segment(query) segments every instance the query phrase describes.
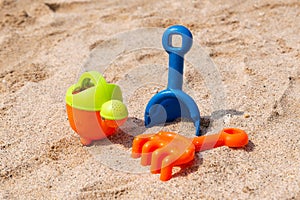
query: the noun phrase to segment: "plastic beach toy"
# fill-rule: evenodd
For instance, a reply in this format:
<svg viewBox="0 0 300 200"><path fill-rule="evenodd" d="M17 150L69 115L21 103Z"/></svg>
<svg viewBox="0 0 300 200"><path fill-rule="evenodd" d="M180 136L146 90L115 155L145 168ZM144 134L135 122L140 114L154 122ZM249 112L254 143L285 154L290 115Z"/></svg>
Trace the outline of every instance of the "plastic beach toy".
<svg viewBox="0 0 300 200"><path fill-rule="evenodd" d="M126 122L128 115L127 107L122 102L122 95L120 87L116 85L107 83L101 74L95 71L84 72L77 83L68 88L66 95L66 103L68 118L71 126L74 131L80 135L80 140L83 145L89 145L92 141L101 139L110 135L114 134L117 128Z"/></svg>
<svg viewBox="0 0 300 200"><path fill-rule="evenodd" d="M162 124L166 122L171 122L180 117L191 119L193 121L196 128L196 135L198 136L201 134L200 129L200 113L198 108L195 102L189 95L182 91L183 77L184 59L184 55L190 50L193 41L191 32L185 27L180 25L176 25L168 28L164 33L162 39L162 43L164 48L169 55L169 65L168 84L167 89L164 90L155 95L148 103L146 107L144 118L146 127L151 127L155 125ZM172 44L172 36L179 35L182 39L182 47L174 47Z"/></svg>
<svg viewBox="0 0 300 200"><path fill-rule="evenodd" d="M141 165L145 166L147 165L151 165L150 169L151 173L160 173L160 180L165 181L171 179L172 175L172 168L175 166L180 166L184 164L188 163L194 159L195 152L202 151L222 146L235 147L242 147L248 144L248 135L242 130L234 128L225 128L217 134L213 135L203 136L192 138L187 138L178 134L170 132L159 132L156 134L144 134L136 136L134 139L132 147L132 157L137 158L141 157Z"/></svg>

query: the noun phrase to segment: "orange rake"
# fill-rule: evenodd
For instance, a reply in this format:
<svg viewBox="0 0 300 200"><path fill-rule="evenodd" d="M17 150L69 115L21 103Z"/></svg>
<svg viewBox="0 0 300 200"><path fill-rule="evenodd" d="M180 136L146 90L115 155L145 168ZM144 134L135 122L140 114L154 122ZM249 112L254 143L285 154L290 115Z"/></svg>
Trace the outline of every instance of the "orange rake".
<svg viewBox="0 0 300 200"><path fill-rule="evenodd" d="M193 138L187 138L178 134L170 132L165 132L161 131L156 134L143 134L135 137L133 142L132 149L132 157L137 158L141 157L141 165L146 166L151 164L150 170L152 174L160 173L160 180L165 181L171 179L172 175L172 168L175 166L179 166L188 163L194 159L195 152L198 152L222 146L235 147L241 147L245 146L248 142L248 135L242 130L235 128L225 128L217 134L197 137Z"/></svg>

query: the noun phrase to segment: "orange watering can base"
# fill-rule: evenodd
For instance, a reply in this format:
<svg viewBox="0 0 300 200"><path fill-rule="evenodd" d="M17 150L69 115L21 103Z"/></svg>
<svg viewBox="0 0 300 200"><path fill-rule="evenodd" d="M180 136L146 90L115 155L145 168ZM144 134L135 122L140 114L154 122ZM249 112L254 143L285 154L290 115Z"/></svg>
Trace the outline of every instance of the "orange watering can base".
<svg viewBox="0 0 300 200"><path fill-rule="evenodd" d="M170 132L159 132L156 134L143 134L135 137L133 142L132 149L132 157L137 158L141 157L141 165L151 165L150 169L151 173L160 173L160 180L165 181L171 179L172 175L172 168L175 166L181 166L188 163L194 159L195 153L201 151L222 146L235 147L241 147L245 146L248 142L248 135L242 130L234 128L225 128L217 134L198 137L192 138L187 138L178 134Z"/></svg>
<svg viewBox="0 0 300 200"><path fill-rule="evenodd" d="M75 108L72 107L67 104L66 103L67 112L70 125L73 130L80 136L80 140L83 145L90 145L93 141L102 139L115 133L117 128L121 125L126 122L127 118L120 120L112 120L102 119L99 111L90 111L82 110Z"/></svg>

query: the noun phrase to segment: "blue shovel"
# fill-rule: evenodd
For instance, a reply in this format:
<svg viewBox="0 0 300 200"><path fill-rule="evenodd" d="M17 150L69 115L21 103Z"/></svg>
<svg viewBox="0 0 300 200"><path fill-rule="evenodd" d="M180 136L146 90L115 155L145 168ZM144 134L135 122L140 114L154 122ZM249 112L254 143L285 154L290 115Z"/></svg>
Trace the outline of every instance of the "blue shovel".
<svg viewBox="0 0 300 200"><path fill-rule="evenodd" d="M145 119L145 126L150 127L168 122L172 122L180 117L189 119L193 121L196 128L196 136L201 135L200 124L200 113L198 108L195 102L189 95L182 91L183 79L184 56L190 49L192 45L193 41L191 32L185 27L180 25L175 25L168 28L164 33L162 39L162 43L164 48L169 55L169 65L168 84L167 89L161 91L151 98L146 107L144 119ZM182 47L176 47L172 46L172 35L177 35L181 36L182 40Z"/></svg>

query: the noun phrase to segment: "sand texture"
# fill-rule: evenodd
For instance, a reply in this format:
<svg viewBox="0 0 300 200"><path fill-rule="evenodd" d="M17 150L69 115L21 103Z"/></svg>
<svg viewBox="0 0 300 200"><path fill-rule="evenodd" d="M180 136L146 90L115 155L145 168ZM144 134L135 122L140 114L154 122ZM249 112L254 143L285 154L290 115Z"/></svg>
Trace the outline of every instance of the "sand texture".
<svg viewBox="0 0 300 200"><path fill-rule="evenodd" d="M300 2L296 0L277 1L225 0L180 1L144 0L140 1L42 0L0 0L0 199L162 199L300 199L300 12ZM202 127L205 133L213 133L224 127L235 127L243 129L249 134L250 143L243 149L233 149L223 147L198 153L192 166L182 169L174 169L174 177L169 182L160 182L158 174L150 174L149 168L139 166L139 160L130 159L130 150L133 136L144 132L143 117L145 106L151 97L166 86L168 57L161 47L161 38L144 40L154 48L136 49L129 45L111 60L106 60L105 53L109 56L120 43L114 35L136 35L128 39L129 44L143 36L133 31L151 27L159 31L175 24L183 24L190 29L194 37L194 48L202 49L203 55L190 55L190 59L205 58L211 62L197 64L208 67L203 72L195 71L195 66L187 62L184 74L184 89L193 96L201 111ZM103 62L106 68L102 72L108 82L118 83L122 89L129 112L129 120L116 135L86 148L81 145L77 134L70 129L65 106L65 92L70 85L75 83L84 70L97 69ZM194 135L194 127L190 122L179 122L163 128L190 136Z"/></svg>

